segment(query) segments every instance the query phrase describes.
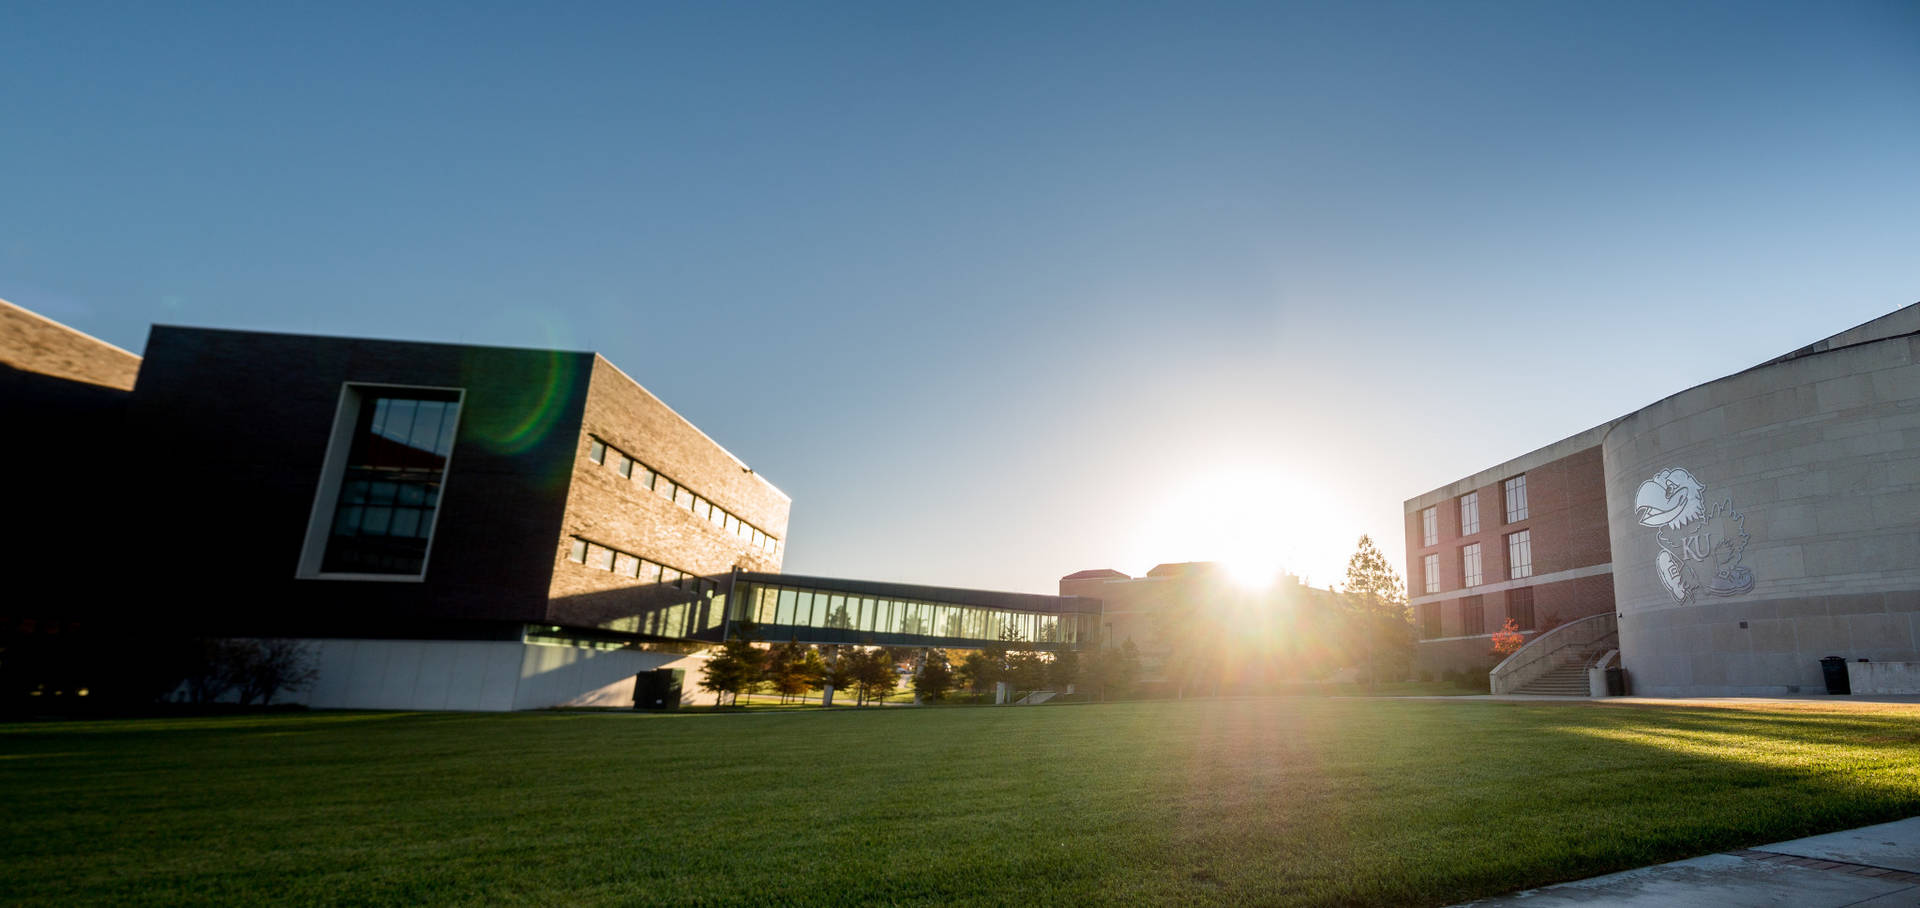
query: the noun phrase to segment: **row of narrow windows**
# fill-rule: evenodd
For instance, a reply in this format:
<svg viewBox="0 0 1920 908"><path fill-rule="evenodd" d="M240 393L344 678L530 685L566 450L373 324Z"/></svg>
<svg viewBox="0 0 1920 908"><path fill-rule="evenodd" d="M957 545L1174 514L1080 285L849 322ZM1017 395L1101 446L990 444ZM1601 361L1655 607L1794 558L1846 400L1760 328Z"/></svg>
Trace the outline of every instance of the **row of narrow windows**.
<svg viewBox="0 0 1920 908"><path fill-rule="evenodd" d="M1511 524L1528 518L1526 475L1522 474L1503 481L1505 524ZM1460 535L1469 536L1480 532L1480 513L1478 492L1474 491L1461 496L1456 500L1459 516ZM1437 506L1421 510L1422 546L1435 546L1439 541Z"/></svg>
<svg viewBox="0 0 1920 908"><path fill-rule="evenodd" d="M1443 606L1455 606L1460 617L1458 633L1447 636L1475 636L1488 634L1501 629L1506 619L1512 619L1517 630L1532 630L1537 628L1534 606L1534 587L1521 587L1506 591L1505 602L1506 614L1490 625L1485 610L1485 597L1481 595L1466 596L1454 603L1430 603L1419 607L1420 635L1423 640L1443 637Z"/></svg>
<svg viewBox="0 0 1920 908"><path fill-rule="evenodd" d="M1507 579L1522 579L1533 575L1530 530L1521 530L1507 536ZM1475 542L1462 547L1459 554L1463 588L1470 588L1486 582L1483 571L1482 544ZM1422 558L1422 576L1425 594L1439 593L1441 589L1439 553L1428 553Z"/></svg>
<svg viewBox="0 0 1920 908"><path fill-rule="evenodd" d="M647 583L657 583L689 591L710 594L717 590L717 583L694 574L579 538L574 536L570 541L569 560L596 569L610 572Z"/></svg>
<svg viewBox="0 0 1920 908"><path fill-rule="evenodd" d="M751 548L772 556L778 548L778 540L625 453L590 435L589 458L593 463L611 466L618 475L650 490L712 524L721 531L735 536Z"/></svg>

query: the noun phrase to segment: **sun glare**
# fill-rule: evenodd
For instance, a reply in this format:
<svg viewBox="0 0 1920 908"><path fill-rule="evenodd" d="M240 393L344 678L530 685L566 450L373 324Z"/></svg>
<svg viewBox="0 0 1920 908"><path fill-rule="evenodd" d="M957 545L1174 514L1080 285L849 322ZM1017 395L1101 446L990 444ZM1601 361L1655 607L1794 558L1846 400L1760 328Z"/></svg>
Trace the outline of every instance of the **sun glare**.
<svg viewBox="0 0 1920 908"><path fill-rule="evenodd" d="M1171 487L1165 500L1156 502L1137 532L1133 560L1138 571L1162 562L1207 561L1223 563L1233 582L1252 589L1272 583L1283 573L1291 573L1323 587L1339 579L1337 575L1351 551L1359 524L1328 488L1277 466L1256 468L1240 466L1212 469L1193 474L1188 482Z"/></svg>

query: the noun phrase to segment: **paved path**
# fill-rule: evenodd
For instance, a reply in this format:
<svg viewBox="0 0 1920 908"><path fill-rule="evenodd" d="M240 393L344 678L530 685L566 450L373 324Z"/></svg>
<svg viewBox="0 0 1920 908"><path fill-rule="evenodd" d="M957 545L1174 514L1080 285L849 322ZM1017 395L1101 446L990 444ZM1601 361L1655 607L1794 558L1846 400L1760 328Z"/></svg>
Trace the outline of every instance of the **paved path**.
<svg viewBox="0 0 1920 908"><path fill-rule="evenodd" d="M1711 906L1718 908L1843 908L1915 908L1920 905L1920 816L1910 819L1638 869L1467 903L1471 906L1521 906L1539 908L1562 906L1626 906L1652 908Z"/></svg>

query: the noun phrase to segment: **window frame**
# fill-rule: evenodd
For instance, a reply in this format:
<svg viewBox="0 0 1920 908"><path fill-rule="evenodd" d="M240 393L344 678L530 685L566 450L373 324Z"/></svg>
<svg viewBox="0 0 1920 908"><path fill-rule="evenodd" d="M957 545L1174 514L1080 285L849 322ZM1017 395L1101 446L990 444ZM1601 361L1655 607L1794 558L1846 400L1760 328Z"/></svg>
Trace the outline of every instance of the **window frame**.
<svg viewBox="0 0 1920 908"><path fill-rule="evenodd" d="M1504 512L1505 522L1509 524L1528 519L1530 513L1527 498L1526 472L1507 479L1503 483ZM1515 506L1516 498L1518 502L1517 510Z"/></svg>
<svg viewBox="0 0 1920 908"><path fill-rule="evenodd" d="M1481 518L1478 505L1478 490L1462 494L1457 500L1461 536L1471 536L1480 532L1481 524ZM1467 518L1470 509L1472 513L1472 523L1470 527Z"/></svg>
<svg viewBox="0 0 1920 908"><path fill-rule="evenodd" d="M1530 529L1522 529L1506 535L1507 545L1508 579L1524 579L1533 576L1533 561L1531 549ZM1525 559L1523 563L1516 561L1516 547L1524 549Z"/></svg>
<svg viewBox="0 0 1920 908"><path fill-rule="evenodd" d="M1437 506L1424 508L1420 513L1423 546L1436 546L1439 540L1437 517Z"/></svg>
<svg viewBox="0 0 1920 908"><path fill-rule="evenodd" d="M342 380L329 439L309 515L309 521L294 575L296 579L414 583L424 582L430 568L439 523L451 482L453 457L460 442L460 429L467 415L465 404L466 387ZM418 574L400 574L324 571L322 565L345 481L345 475L364 401L392 391L430 392L436 394L451 394L458 409L452 426L453 438L443 465Z"/></svg>
<svg viewBox="0 0 1920 908"><path fill-rule="evenodd" d="M1469 589L1484 584L1484 554L1480 542L1476 542L1461 546L1460 557L1462 568L1462 589Z"/></svg>

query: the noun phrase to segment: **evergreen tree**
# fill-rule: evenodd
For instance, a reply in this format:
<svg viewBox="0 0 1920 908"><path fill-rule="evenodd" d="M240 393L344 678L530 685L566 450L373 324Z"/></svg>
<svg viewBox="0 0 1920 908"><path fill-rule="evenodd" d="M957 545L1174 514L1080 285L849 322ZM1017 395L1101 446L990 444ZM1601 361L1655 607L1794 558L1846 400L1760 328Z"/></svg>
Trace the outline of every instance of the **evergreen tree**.
<svg viewBox="0 0 1920 908"><path fill-rule="evenodd" d="M753 623L744 622L736 626L734 635L707 661L705 675L699 685L715 694L717 704L724 705L723 701L737 705L738 694L749 689L761 679L765 652L754 646L757 628Z"/></svg>
<svg viewBox="0 0 1920 908"><path fill-rule="evenodd" d="M929 649L925 653L920 669L913 679L913 687L916 694L924 700L942 700L955 683L954 673L945 653L937 649Z"/></svg>
<svg viewBox="0 0 1920 908"><path fill-rule="evenodd" d="M798 643L797 638L773 648L768 654L765 678L779 695L783 703L806 692L810 685L807 673L806 656L810 651Z"/></svg>
<svg viewBox="0 0 1920 908"><path fill-rule="evenodd" d="M1000 661L984 649L967 653L958 670L959 677L964 687L971 692L977 694L992 690L994 685L1000 680L1003 669Z"/></svg>
<svg viewBox="0 0 1920 908"><path fill-rule="evenodd" d="M827 683L830 673L829 667L817 648L807 648L804 653L797 672L803 680L807 691L819 692Z"/></svg>
<svg viewBox="0 0 1920 908"><path fill-rule="evenodd" d="M873 701L878 702L896 689L898 682L895 659L887 649L880 648L862 652L854 667L854 681L860 694L860 702Z"/></svg>
<svg viewBox="0 0 1920 908"><path fill-rule="evenodd" d="M1355 651L1351 656L1365 667L1369 686L1383 673L1403 678L1411 661L1414 639L1411 615L1403 582L1366 534L1358 540L1356 552L1349 560L1343 594L1349 612Z"/></svg>
<svg viewBox="0 0 1920 908"><path fill-rule="evenodd" d="M1055 653L1046 670L1046 682L1054 690L1064 693L1078 681L1081 671L1081 662L1077 650L1063 649Z"/></svg>

